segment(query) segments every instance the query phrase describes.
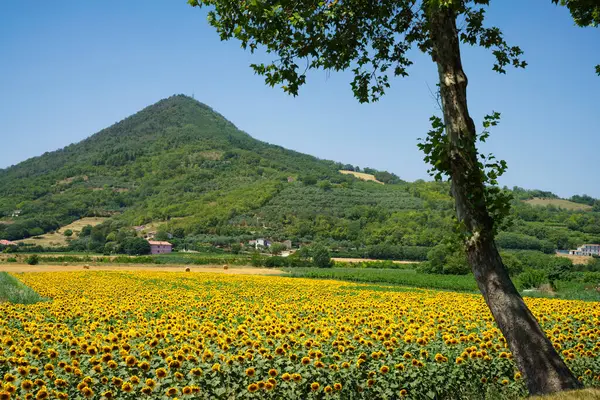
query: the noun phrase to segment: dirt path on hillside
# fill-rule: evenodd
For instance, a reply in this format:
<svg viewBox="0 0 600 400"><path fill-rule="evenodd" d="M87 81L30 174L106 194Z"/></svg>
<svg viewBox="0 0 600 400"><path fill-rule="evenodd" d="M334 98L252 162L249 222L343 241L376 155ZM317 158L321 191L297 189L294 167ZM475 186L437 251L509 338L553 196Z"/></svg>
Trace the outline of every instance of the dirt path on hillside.
<svg viewBox="0 0 600 400"><path fill-rule="evenodd" d="M248 267L230 267L225 271L222 266L210 265L204 266L189 266L191 272L202 272L219 273L237 275L280 275L284 273L281 270L275 269ZM36 265L18 264L0 264L0 271L19 273L22 272L56 272L79 271L85 271L83 264L79 265ZM155 271L178 272L184 272L187 266L137 265L95 265L89 264L89 271Z"/></svg>

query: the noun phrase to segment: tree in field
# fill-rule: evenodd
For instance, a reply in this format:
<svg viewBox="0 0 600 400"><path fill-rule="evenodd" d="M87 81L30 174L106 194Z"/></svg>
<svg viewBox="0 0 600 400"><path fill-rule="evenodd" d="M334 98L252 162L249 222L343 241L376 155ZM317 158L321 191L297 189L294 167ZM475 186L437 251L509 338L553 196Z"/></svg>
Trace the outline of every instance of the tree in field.
<svg viewBox="0 0 600 400"><path fill-rule="evenodd" d="M329 268L333 267L333 262L330 257L330 253L326 247L320 244L315 244L317 245L312 246L311 250L312 256L312 260L315 267L322 268Z"/></svg>
<svg viewBox="0 0 600 400"><path fill-rule="evenodd" d="M326 191L327 191L331 190L332 186L331 182L327 180L323 180L318 182L318 186L321 190Z"/></svg>
<svg viewBox="0 0 600 400"><path fill-rule="evenodd" d="M91 235L92 231L92 227L91 225L87 225L83 227L79 233L79 236L82 237L86 237Z"/></svg>
<svg viewBox="0 0 600 400"><path fill-rule="evenodd" d="M176 238L180 238L181 239L185 238L185 232L183 228L175 228L173 232L173 236Z"/></svg>
<svg viewBox="0 0 600 400"><path fill-rule="evenodd" d="M270 253L273 255L279 255L288 248L282 243L273 243L269 248Z"/></svg>
<svg viewBox="0 0 600 400"><path fill-rule="evenodd" d="M521 48L507 44L500 29L485 26L485 8L490 0L384 0L376 1L352 0L188 0L192 6L211 6L208 16L209 23L216 28L222 40L236 38L252 52L262 45L274 58L271 64L253 64L252 68L271 86L281 85L284 91L295 96L306 81L306 72L311 69L350 70L354 77L350 85L359 102L377 101L390 85L390 76L408 76L407 69L412 63L408 56L409 49L416 48L429 55L438 68L439 93L443 118L432 117L432 129L420 145L432 167L431 172L438 179L449 178L455 203L457 223L469 264L485 300L496 322L506 339L518 367L524 375L530 394L540 394L580 387L579 383L559 356L514 286L502 261L494 240L497 231L509 209L509 197L497 188L497 178L506 168L506 163L478 154L477 143L488 137L487 128L498 124L499 114L494 113L484 118L484 131L478 133L467 106L467 77L462 67L460 44L477 45L491 50L496 59L492 69L503 74L508 66L525 68ZM600 12L597 0L551 0L568 7L576 23L582 26L597 25L600 20ZM600 65L595 68L600 75Z"/></svg>
<svg viewBox="0 0 600 400"><path fill-rule="evenodd" d="M167 232L163 230L159 230L155 235L154 239L160 241L165 241L169 240L169 236Z"/></svg>
<svg viewBox="0 0 600 400"><path fill-rule="evenodd" d="M123 241L122 245L122 249L126 254L133 255L141 255L150 254L151 250L150 244L145 239L136 237L131 237L133 238L128 238Z"/></svg>
<svg viewBox="0 0 600 400"><path fill-rule="evenodd" d="M31 265L35 265L39 264L39 256L36 254L34 254L30 256L26 259L27 264Z"/></svg>

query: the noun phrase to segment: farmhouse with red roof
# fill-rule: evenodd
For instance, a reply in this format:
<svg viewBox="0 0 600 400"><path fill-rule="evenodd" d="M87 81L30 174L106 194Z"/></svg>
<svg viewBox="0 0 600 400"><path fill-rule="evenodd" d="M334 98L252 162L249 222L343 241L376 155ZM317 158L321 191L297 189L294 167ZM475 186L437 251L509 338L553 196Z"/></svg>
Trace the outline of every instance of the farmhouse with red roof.
<svg viewBox="0 0 600 400"><path fill-rule="evenodd" d="M151 254L156 254L171 253L172 251L172 244L168 242L164 241L153 241L149 240L148 243L150 244L151 250Z"/></svg>

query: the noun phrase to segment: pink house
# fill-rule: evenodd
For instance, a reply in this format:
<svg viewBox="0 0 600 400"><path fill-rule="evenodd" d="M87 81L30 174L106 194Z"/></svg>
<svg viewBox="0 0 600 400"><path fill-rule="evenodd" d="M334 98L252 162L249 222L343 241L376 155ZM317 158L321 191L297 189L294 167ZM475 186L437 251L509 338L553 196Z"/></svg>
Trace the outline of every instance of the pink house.
<svg viewBox="0 0 600 400"><path fill-rule="evenodd" d="M172 244L168 242L164 241L147 241L150 245L151 249L151 254L156 254L171 253L172 249Z"/></svg>

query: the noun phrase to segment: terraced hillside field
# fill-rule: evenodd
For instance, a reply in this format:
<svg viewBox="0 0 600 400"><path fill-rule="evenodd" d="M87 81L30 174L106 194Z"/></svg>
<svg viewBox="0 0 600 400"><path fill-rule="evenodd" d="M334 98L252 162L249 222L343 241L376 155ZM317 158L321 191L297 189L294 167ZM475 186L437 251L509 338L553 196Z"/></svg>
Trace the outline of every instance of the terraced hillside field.
<svg viewBox="0 0 600 400"><path fill-rule="evenodd" d="M525 395L524 385L509 352L480 295L397 288L388 291L349 283L276 277L154 272L83 271L17 274L20 280L53 301L26 306L0 303L0 374L3 378L1 396L75 398L109 398L132 399L172 397L214 399L247 398L330 399L465 398L516 398ZM528 299L528 304L572 369L586 386L600 386L600 309L598 303L539 299Z"/></svg>
<svg viewBox="0 0 600 400"><path fill-rule="evenodd" d="M84 217L58 229L54 232L50 233L50 232L42 235L16 241L18 243L22 242L33 245L38 245L46 247L55 247L66 246L68 243L68 239L64 234L67 230L71 230L74 236L72 237L76 237L86 225L95 226L109 219L105 217Z"/></svg>
<svg viewBox="0 0 600 400"><path fill-rule="evenodd" d="M586 204L582 204L573 202L568 200L553 198L533 198L524 202L534 206L553 206L567 210L589 211L592 210L592 207Z"/></svg>

